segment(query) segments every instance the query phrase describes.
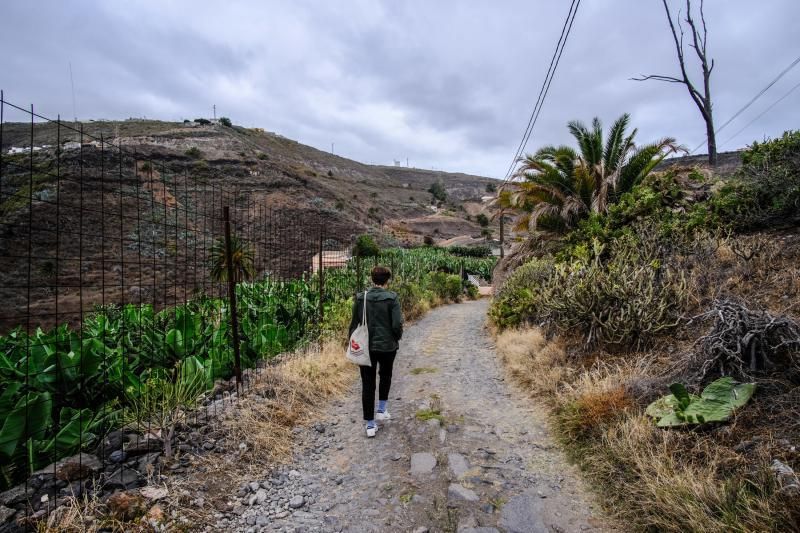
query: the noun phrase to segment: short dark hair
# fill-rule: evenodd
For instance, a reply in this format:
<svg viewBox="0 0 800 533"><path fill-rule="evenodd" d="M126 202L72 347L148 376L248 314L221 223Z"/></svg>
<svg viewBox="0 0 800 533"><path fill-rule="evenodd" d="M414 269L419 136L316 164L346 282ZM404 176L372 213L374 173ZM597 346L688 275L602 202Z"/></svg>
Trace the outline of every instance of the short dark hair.
<svg viewBox="0 0 800 533"><path fill-rule="evenodd" d="M392 274L389 268L382 266L375 266L371 271L371 278L374 283L378 285L382 285L386 284L389 280L391 278Z"/></svg>

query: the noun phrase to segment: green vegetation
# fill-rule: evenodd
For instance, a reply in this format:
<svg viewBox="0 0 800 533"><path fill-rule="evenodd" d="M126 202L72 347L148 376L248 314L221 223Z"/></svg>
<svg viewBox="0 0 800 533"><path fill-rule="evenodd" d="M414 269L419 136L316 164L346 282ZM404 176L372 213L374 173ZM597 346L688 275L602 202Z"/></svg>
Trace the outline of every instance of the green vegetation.
<svg viewBox="0 0 800 533"><path fill-rule="evenodd" d="M93 446L105 432L121 423L149 423L168 435L203 391L212 390L215 380L231 378L235 366L227 301L201 296L182 305L156 312L151 305L105 306L85 319L81 332L63 324L49 331L37 329L28 336L20 327L0 337L0 454L3 466L0 488L7 487L56 459ZM359 274L355 258L344 268L325 271L324 321L319 325L319 281L315 275L285 282L269 278L253 282L241 281L236 287L241 338L239 342L243 368L251 368L259 360L290 351L318 338L339 338L349 322L354 288L368 286L368 267L363 264ZM459 258L439 249L420 248L413 250L380 250L374 261L395 267L391 288L399 293L405 315L411 320L440 302L461 297L461 278L439 270L458 271L463 264L468 271L490 275L495 259ZM252 278L250 252L244 243L238 243L237 280ZM214 271L224 280L226 275L217 249Z"/></svg>
<svg viewBox="0 0 800 533"><path fill-rule="evenodd" d="M479 225L483 227L487 227L489 224L489 220L486 214L481 213L475 216L475 218Z"/></svg>
<svg viewBox="0 0 800 533"><path fill-rule="evenodd" d="M446 249L450 254L463 257L470 257L481 258L490 257L492 254L491 248L487 246L451 246Z"/></svg>
<svg viewBox="0 0 800 533"><path fill-rule="evenodd" d="M228 127L232 127L233 125L231 121L228 117L220 117L219 122L222 126Z"/></svg>
<svg viewBox="0 0 800 533"><path fill-rule="evenodd" d="M193 159L198 159L202 157L202 152L199 148L195 147L191 147L185 151L185 155Z"/></svg>
<svg viewBox="0 0 800 533"><path fill-rule="evenodd" d="M413 375L417 375L427 373L433 373L437 372L437 369L433 368L425 367L418 367L413 369L409 372Z"/></svg>
<svg viewBox="0 0 800 533"><path fill-rule="evenodd" d="M605 141L601 122L595 117L591 130L579 121L571 121L567 126L579 146L578 151L568 146L547 146L523 158L515 175L521 181L501 191L496 203L503 209L513 209L521 212L516 224L517 228L549 234L562 234L574 228L579 221L593 213L606 214L608 205L642 181L665 156L681 149L672 138L666 138L654 143L636 147L634 140L636 132L627 133L629 115L623 114L612 126Z"/></svg>
<svg viewBox="0 0 800 533"><path fill-rule="evenodd" d="M440 420L438 421L444 425L445 418L441 413L439 409L422 409L417 411L415 415L418 420L424 421L428 421L432 419Z"/></svg>
<svg viewBox="0 0 800 533"><path fill-rule="evenodd" d="M231 262L234 281L238 283L242 281L251 279L255 276L254 255L254 250L250 245L242 240L236 235L232 235L230 239L231 253ZM228 281L228 267L226 250L224 238L219 238L213 243L210 251L211 259L211 276L214 281Z"/></svg>
<svg viewBox="0 0 800 533"><path fill-rule="evenodd" d="M439 181L434 183L429 187L428 192L432 195L434 199L440 202L444 202L447 198L447 194L443 183Z"/></svg>
<svg viewBox="0 0 800 533"><path fill-rule="evenodd" d="M743 165L730 177L720 178L707 171L681 169L658 173L649 169L663 151L636 165L644 171L620 172L609 181L610 166L603 163L586 183L566 177L588 177L569 168L583 165L584 156L546 147L522 163L529 168L518 191L501 191L505 208L522 216L532 238L515 259L517 266L497 291L490 312L515 379L551 403L555 430L567 452L595 484L605 503L635 529L659 531L762 531L791 529L799 518L795 497L776 473L774 460L797 472L800 463L765 435L779 435L792 442L800 436L794 420L798 411L800 324L795 315L800 291L797 281L800 248L793 236L800 219L800 132L788 132L781 138L753 145L742 154ZM598 149L599 127L592 132L575 125L574 132ZM587 184L608 184L605 207L596 189ZM534 349L519 349L519 338L538 339ZM671 394L655 401L671 382Z"/></svg>
<svg viewBox="0 0 800 533"><path fill-rule="evenodd" d="M374 238L370 235L366 234L362 234L357 239L352 251L353 256L362 257L374 257L378 256L380 252L380 248Z"/></svg>
<svg viewBox="0 0 800 533"><path fill-rule="evenodd" d="M699 396L689 393L684 385L677 383L670 385L671 394L653 402L647 407L646 414L656 419L658 427L669 427L727 421L736 409L745 405L750 399L755 391L756 385L752 383L737 384L731 377L723 377L708 385Z"/></svg>
<svg viewBox="0 0 800 533"><path fill-rule="evenodd" d="M211 121L207 119L203 118L198 118L194 119L194 122L199 124L202 125L207 125L211 124Z"/></svg>

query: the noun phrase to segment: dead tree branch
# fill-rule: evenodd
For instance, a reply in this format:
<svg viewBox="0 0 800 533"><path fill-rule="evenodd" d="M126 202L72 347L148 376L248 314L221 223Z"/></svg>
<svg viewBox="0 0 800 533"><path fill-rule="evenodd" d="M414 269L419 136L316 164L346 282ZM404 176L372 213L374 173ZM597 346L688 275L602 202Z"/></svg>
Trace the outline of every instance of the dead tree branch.
<svg viewBox="0 0 800 533"><path fill-rule="evenodd" d="M701 28L699 28L692 14L691 0L686 0L686 15L685 22L691 31L691 42L690 47L694 49L701 66L703 77L702 93L695 85L690 78L687 70L684 46L684 29L679 17L676 25L666 0L662 0L674 42L681 72L681 77L652 74L630 79L637 81L643 81L654 80L685 85L692 99L699 110L706 125L709 164L715 166L717 158L710 85L710 77L714 67L714 59L709 62L707 51L707 26L704 14L703 0L700 1L700 16Z"/></svg>

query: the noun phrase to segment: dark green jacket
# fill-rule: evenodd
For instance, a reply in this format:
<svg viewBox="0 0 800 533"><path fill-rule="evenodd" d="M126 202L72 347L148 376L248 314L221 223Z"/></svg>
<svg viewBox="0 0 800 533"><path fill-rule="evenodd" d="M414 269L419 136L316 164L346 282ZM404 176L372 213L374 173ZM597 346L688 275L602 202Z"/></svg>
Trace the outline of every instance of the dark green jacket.
<svg viewBox="0 0 800 533"><path fill-rule="evenodd" d="M367 321L369 333L369 351L386 352L396 351L399 346L398 341L402 338L403 328L403 319L400 304L396 293L379 287L371 287L367 293ZM350 336L362 320L364 292L360 292L354 302L353 311L349 332Z"/></svg>

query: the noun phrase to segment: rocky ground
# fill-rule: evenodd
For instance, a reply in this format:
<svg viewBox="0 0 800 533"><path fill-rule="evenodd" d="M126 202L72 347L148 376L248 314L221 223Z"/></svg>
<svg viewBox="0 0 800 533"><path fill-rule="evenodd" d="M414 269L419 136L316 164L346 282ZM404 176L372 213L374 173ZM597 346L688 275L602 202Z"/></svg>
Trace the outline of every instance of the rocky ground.
<svg viewBox="0 0 800 533"><path fill-rule="evenodd" d="M611 529L581 487L574 469L566 464L549 437L542 413L506 382L484 323L488 302L483 300L438 308L408 328L395 364L395 377L390 398L391 420L382 424L376 438L366 439L360 413L359 383L346 398L320 408L316 425L294 429L297 443L293 461L232 490L230 505L234 511L215 514L216 523L206 527L205 531L366 532L400 531L421 533L427 531L487 532L603 531Z"/></svg>

